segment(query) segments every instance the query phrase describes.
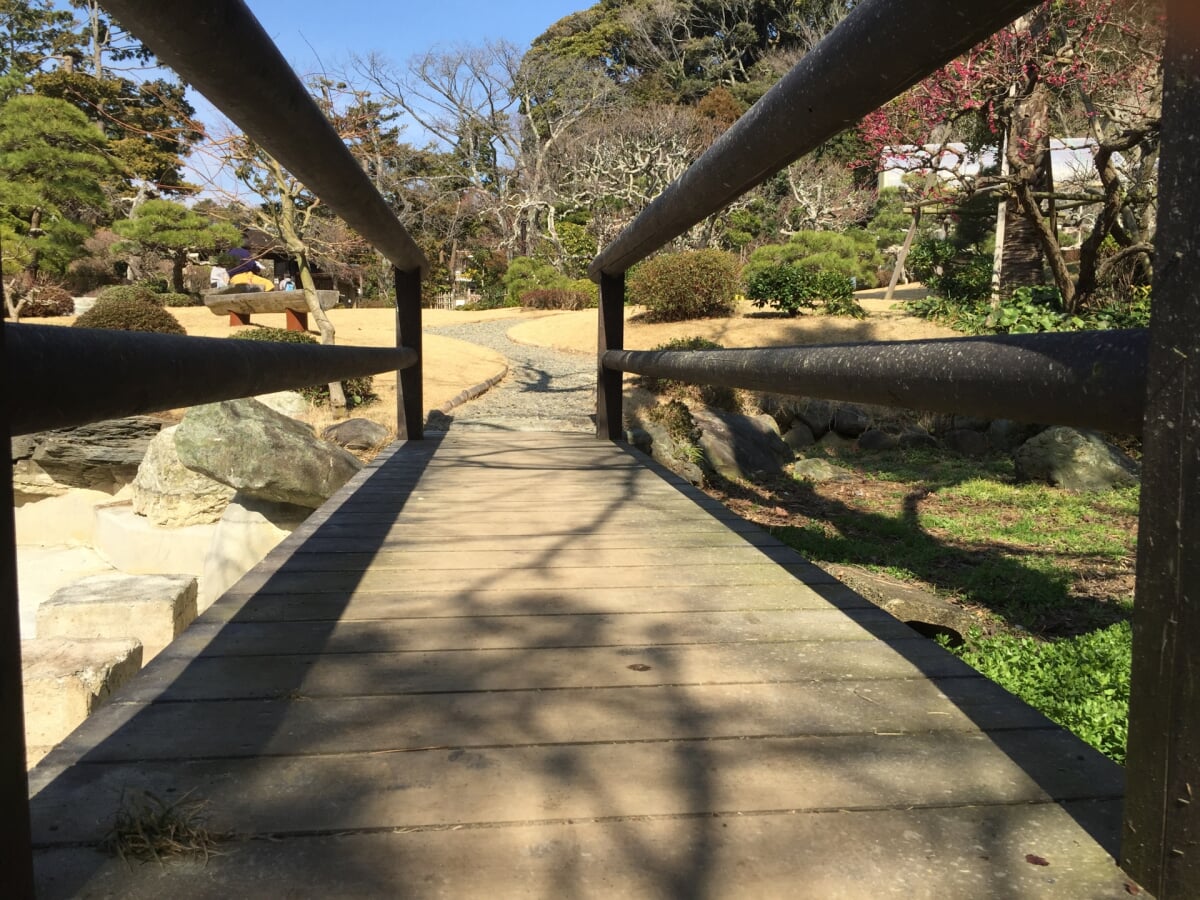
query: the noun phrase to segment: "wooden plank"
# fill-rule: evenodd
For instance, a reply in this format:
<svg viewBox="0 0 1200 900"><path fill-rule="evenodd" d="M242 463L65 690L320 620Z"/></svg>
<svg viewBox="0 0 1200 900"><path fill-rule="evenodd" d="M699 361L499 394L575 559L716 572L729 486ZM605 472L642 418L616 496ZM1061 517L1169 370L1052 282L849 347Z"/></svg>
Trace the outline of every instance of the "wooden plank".
<svg viewBox="0 0 1200 900"><path fill-rule="evenodd" d="M514 514L510 512L498 519L463 508L456 520L448 519L445 510L406 511L401 521L395 514L377 510L365 512L349 510L331 520L314 522L310 519L293 537L291 544L301 544L309 535L330 536L349 534L364 538L418 534L454 535L539 534L598 534L687 533L727 529L738 533L761 532L761 527L731 515L699 518L676 515L669 512L648 512L640 518L620 511L600 515L575 513L555 515L543 510L527 510Z"/></svg>
<svg viewBox="0 0 1200 900"><path fill-rule="evenodd" d="M475 609L447 604L446 617L330 623L314 622L195 624L161 652L178 657L252 655L422 652L441 650L621 646L672 646L709 643L856 640L912 637L913 632L895 618L877 609L788 611L653 613L499 616L480 615Z"/></svg>
<svg viewBox="0 0 1200 900"><path fill-rule="evenodd" d="M890 645L868 639L850 641L556 649L450 650L435 652L227 657L203 657L191 660L158 655L120 695L128 701L335 697L411 693L564 689L569 688L896 679L900 678L974 676L974 671L924 638L893 640Z"/></svg>
<svg viewBox="0 0 1200 900"><path fill-rule="evenodd" d="M570 590L595 585L598 569L589 567L567 568L540 567L517 571L489 569L427 570L402 572L370 569L363 572L293 572L283 569L275 573L253 570L234 586L239 592L253 590L265 593L336 592L356 596L363 593L419 591L433 589L469 592L481 589L539 587ZM809 583L832 580L831 576L811 564L782 565L764 561L760 564L697 565L665 568L654 566L621 569L607 574L605 586L649 590L677 586L773 585L784 587L803 581Z"/></svg>
<svg viewBox="0 0 1200 900"><path fill-rule="evenodd" d="M86 848L52 848L37 855L39 895L50 900L80 896L84 891L136 900L171 898L255 896L325 896L356 900L400 895L414 900L485 895L492 898L563 897L602 900L618 897L816 898L917 900L996 897L1048 900L1128 897L1124 879L1103 848L1113 844L1107 823L1120 815L1117 801L1055 804L824 812L574 821L497 828L356 833L272 841L234 841L221 856L132 867ZM1029 864L1030 854L1047 860L1047 868Z"/></svg>
<svg viewBox="0 0 1200 900"><path fill-rule="evenodd" d="M673 587L656 590L651 597L619 589L588 587L568 591L559 589L485 590L473 592L465 599L458 592L450 591L362 594L347 601L342 595L298 592L279 596L231 592L202 615L196 626L232 621L247 622L330 620L353 621L447 616L456 614L467 601L487 615L570 615L583 613L744 611L836 608L850 610L876 607L843 584L832 582L827 584L799 585L782 590L767 586L708 587L702 593L688 588Z"/></svg>
<svg viewBox="0 0 1200 900"><path fill-rule="evenodd" d="M423 529L404 529L389 532L377 545L380 550L418 550L422 553L467 554L491 550L540 551L559 549L566 544L578 546L584 545L599 550L639 549L645 545L644 537L628 529L613 530L591 534L582 531L553 533L498 534L493 531L482 534L461 535L448 528L441 534L430 534ZM696 549L749 545L761 547L783 547L779 540L766 532L758 530L738 533L725 529L712 528L708 530L655 533L654 544L657 548ZM320 531L297 545L296 554L335 553L353 553L362 551L367 534L356 537L327 536Z"/></svg>
<svg viewBox="0 0 1200 900"><path fill-rule="evenodd" d="M88 763L148 760L284 756L505 746L626 741L663 741L734 737L789 737L859 733L890 734L965 731L987 728L1051 728L1047 720L982 677L930 681L924 679L792 684L751 684L592 689L543 693L504 692L313 699L298 703L279 699L207 702L200 710L192 703L115 704L96 714L97 726L115 735L97 746L86 746L77 739L65 749L86 753Z"/></svg>
<svg viewBox="0 0 1200 900"><path fill-rule="evenodd" d="M500 747L319 756L85 764L65 770L39 792L33 823L34 843L47 846L102 838L124 790L145 790L159 797L190 795L206 800L212 829L243 834L318 834L349 830L490 824L639 816L681 816L811 810L905 808L915 806L982 805L1119 798L1123 776L1116 765L1062 765L1060 760L1078 755L1078 740L1052 728L993 732L886 735L861 734L775 738Z"/></svg>
<svg viewBox="0 0 1200 900"><path fill-rule="evenodd" d="M361 572L368 568L379 573L398 571L414 573L430 570L444 571L489 569L503 572L574 568L605 569L621 567L674 569L679 568L781 564L807 565L795 551L780 544L761 546L742 543L716 547L654 548L639 547L608 550L567 546L551 546L541 550L505 549L477 550L470 553L437 552L403 549L376 549L366 552L319 553L310 552L294 554L285 566L287 572Z"/></svg>

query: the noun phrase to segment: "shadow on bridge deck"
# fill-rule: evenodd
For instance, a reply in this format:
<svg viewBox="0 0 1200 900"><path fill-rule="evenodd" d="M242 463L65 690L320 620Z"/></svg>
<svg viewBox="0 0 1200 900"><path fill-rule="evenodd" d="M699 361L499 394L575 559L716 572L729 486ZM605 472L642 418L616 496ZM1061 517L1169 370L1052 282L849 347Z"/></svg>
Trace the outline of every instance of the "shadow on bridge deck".
<svg viewBox="0 0 1200 900"><path fill-rule="evenodd" d="M581 434L455 434L390 448L211 608L108 707L93 717L31 773L39 885L43 896L516 896L1106 897L1124 895L1124 878L1114 864L1122 789L1120 769L767 535L631 451ZM128 865L95 849L128 791L204 799L212 832L225 834L215 857Z"/></svg>

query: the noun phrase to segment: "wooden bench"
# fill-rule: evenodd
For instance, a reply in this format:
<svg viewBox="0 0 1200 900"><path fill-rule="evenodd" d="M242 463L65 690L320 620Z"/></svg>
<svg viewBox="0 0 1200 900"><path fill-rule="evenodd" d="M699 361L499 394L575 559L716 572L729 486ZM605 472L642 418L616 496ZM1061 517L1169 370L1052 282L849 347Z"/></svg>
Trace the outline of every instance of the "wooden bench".
<svg viewBox="0 0 1200 900"><path fill-rule="evenodd" d="M250 315L258 313L286 313L286 329L304 331L308 328L307 316L308 312L304 292L300 290L287 291L262 291L226 294L222 293L212 293L204 295L205 305L216 315L229 314L230 326L251 324ZM330 309L338 304L340 296L337 290L317 290L317 294L321 309Z"/></svg>

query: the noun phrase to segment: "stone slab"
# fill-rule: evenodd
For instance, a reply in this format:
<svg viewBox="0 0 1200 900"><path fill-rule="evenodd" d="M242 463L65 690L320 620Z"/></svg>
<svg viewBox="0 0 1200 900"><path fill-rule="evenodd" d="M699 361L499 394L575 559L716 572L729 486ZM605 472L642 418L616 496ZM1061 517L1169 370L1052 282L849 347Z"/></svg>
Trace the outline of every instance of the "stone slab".
<svg viewBox="0 0 1200 900"><path fill-rule="evenodd" d="M116 639L133 637L142 645L144 663L152 659L185 631L197 615L197 578L186 575L134 575L114 573L86 577L56 591L37 611L38 634L42 637L61 637L75 639Z"/></svg>
<svg viewBox="0 0 1200 900"><path fill-rule="evenodd" d="M203 295L205 306L215 314L220 315L236 312L244 314L265 313L279 313L287 310L308 311L304 292L300 290L293 291L258 291L227 294L211 293ZM339 292L335 290L316 290L320 307L327 310L337 306L340 298Z"/></svg>
<svg viewBox="0 0 1200 900"><path fill-rule="evenodd" d="M25 729L28 763L32 765L69 734L138 672L142 662L142 647L135 639L75 640L57 637L22 640L21 648L25 714Z"/></svg>

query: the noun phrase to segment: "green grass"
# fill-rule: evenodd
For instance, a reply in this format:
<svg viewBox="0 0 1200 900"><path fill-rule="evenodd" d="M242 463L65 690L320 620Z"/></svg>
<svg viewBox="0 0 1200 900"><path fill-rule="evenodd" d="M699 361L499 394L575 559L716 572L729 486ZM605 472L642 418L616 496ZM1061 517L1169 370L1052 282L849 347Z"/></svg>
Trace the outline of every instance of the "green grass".
<svg viewBox="0 0 1200 900"><path fill-rule="evenodd" d="M802 482L774 484L752 498L763 509L786 507L788 525L775 525L771 531L813 561L859 566L917 583L978 613L981 625L957 652L970 664L1117 761L1123 761L1128 703L1128 679L1138 488L1125 488L1099 493L1076 493L1016 481L1011 460L1002 457L977 460L933 451L843 454L836 462L861 477L857 482L816 486Z"/></svg>
<svg viewBox="0 0 1200 900"><path fill-rule="evenodd" d="M965 661L1115 761L1123 763L1125 759L1131 667L1131 630L1129 622L1120 622L1105 629L1059 641L1043 642L1025 636L1001 635L990 637L970 634L966 647L956 652Z"/></svg>

